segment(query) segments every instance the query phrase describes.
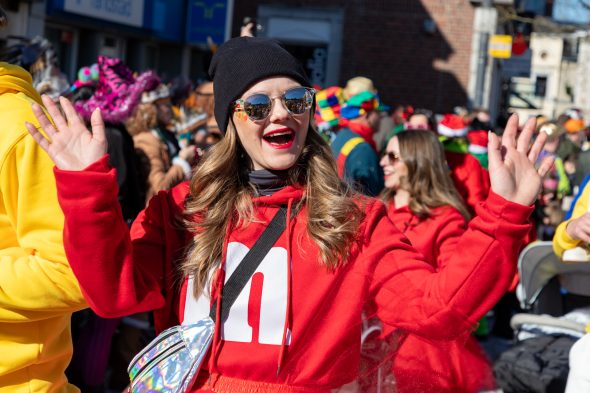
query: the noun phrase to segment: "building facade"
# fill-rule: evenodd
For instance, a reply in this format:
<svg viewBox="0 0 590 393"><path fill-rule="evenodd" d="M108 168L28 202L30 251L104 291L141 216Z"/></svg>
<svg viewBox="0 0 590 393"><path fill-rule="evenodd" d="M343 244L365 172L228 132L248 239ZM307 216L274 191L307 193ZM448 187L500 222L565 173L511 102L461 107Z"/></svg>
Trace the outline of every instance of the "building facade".
<svg viewBox="0 0 590 393"><path fill-rule="evenodd" d="M390 105L405 104L427 108L439 113L449 112L457 105L472 105L475 92L475 79L478 73L479 35L489 29L493 33L495 21L480 12L482 6L475 0L326 0L320 3L309 0L52 0L20 1L26 21L17 34L29 36L45 35L56 47L62 68L71 79L79 67L91 64L99 54L119 56L135 70L154 69L165 77L183 74L194 80L204 79L213 49L228 37L238 35L244 16L255 17L262 28L258 35L279 39L304 63L314 83L322 87L345 83L351 77L362 75L373 79L384 102ZM488 97L491 84L491 72L488 66L484 96ZM484 26L483 22L486 18L493 21Z"/></svg>
<svg viewBox="0 0 590 393"><path fill-rule="evenodd" d="M199 1L179 0L37 0L33 1L11 1L9 27L3 34L4 38L12 35L30 37L41 35L49 39L54 46L62 69L70 79L75 79L76 72L80 67L94 63L99 54L122 58L133 70L155 69L165 80L178 75L189 76L192 80L207 79L206 70L211 57L211 48L222 43L231 34L229 30L233 0L203 0Z"/></svg>
<svg viewBox="0 0 590 393"><path fill-rule="evenodd" d="M321 86L342 85L350 78L359 75L373 79L383 100L389 105L406 104L428 108L440 113L451 111L454 106L469 104L468 86L472 66L471 61L475 6L466 0L368 0L362 1L340 0L324 0L319 7L317 1L305 0L241 0L234 5L233 34L238 34L240 25L244 17L257 17L262 29L260 35L280 39L303 60L314 82Z"/></svg>

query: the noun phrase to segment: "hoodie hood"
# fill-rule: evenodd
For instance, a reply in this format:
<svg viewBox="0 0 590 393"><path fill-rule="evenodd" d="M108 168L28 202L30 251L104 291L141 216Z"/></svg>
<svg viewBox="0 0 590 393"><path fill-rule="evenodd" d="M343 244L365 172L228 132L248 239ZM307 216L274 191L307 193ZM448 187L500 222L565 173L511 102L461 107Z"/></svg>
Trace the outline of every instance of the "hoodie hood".
<svg viewBox="0 0 590 393"><path fill-rule="evenodd" d="M18 66L3 62L0 62L0 94L11 93L23 93L41 105L42 103L39 93L33 88L32 81L32 76L24 69Z"/></svg>

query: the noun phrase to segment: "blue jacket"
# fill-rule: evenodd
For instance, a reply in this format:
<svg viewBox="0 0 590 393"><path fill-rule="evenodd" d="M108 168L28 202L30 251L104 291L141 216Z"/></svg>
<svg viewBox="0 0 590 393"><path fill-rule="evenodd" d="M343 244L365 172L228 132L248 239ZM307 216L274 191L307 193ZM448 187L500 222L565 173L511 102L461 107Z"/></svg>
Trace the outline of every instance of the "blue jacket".
<svg viewBox="0 0 590 393"><path fill-rule="evenodd" d="M337 161L345 160L344 165L343 178L357 190L369 196L375 196L379 194L384 186L384 176L383 171L379 163L379 157L372 147L366 142L354 143L353 138L363 138L347 128L342 128L338 133L331 145L332 151L334 156ZM345 147L350 140L353 144L349 144L348 147L354 145L350 151Z"/></svg>

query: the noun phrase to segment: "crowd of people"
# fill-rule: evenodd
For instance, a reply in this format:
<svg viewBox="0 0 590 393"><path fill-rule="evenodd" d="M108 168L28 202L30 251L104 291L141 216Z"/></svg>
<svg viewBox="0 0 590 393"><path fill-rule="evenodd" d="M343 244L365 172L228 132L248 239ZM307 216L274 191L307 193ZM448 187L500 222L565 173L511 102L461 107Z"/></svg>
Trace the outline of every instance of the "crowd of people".
<svg viewBox="0 0 590 393"><path fill-rule="evenodd" d="M189 392L318 392L394 391L399 393L492 391L498 388L489 358L479 341L490 335L510 336L518 253L535 239L554 240L558 256L590 243L588 149L582 112L572 109L555 120L536 118L519 125L518 116L510 116L502 130L492 130L489 112L483 109L441 114L407 105L385 106L373 81L359 75L341 87L312 86L301 64L275 40L239 36L216 48L209 71L211 81L194 86L182 76L165 82L153 71L134 73L120 59L98 56L97 63L82 68L71 84L59 70L48 41L40 38L13 47L0 65L0 114L5 125L0 160L2 253L0 279L0 352L11 355L0 358L0 392L76 391L75 384L84 392L124 391L130 383L126 366L150 339L171 326L196 324L215 308L213 340ZM282 211L284 229L229 307L222 300L228 282ZM586 336L572 350L572 392L584 386L589 340ZM376 326L378 334L360 344L368 325ZM494 310L493 327L487 328L489 311Z"/></svg>

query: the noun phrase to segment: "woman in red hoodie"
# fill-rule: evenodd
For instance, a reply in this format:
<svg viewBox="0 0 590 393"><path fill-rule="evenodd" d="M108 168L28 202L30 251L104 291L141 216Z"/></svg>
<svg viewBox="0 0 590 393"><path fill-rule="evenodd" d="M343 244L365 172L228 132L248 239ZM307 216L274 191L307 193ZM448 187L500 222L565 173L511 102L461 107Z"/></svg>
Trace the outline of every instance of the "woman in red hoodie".
<svg viewBox="0 0 590 393"><path fill-rule="evenodd" d="M215 325L217 330L206 361L191 392L329 392L355 380L359 365L361 314L366 301L373 301L380 319L398 329L434 339L454 338L470 330L506 289L512 277L522 236L529 228L527 220L549 161L538 172L533 164L543 144L542 136L528 149L534 125L530 122L517 141L517 118L511 120L502 140L491 138L490 156L493 190L457 246L453 262L436 271L390 221L383 203L354 194L340 181L329 147L311 126L314 92L300 63L275 41L262 38L243 37L232 39L218 48L209 70L214 82L215 118L225 136L200 163L189 182L155 195L128 232L118 207L115 172L108 166L101 111L94 111L89 132L66 99L60 99L66 119L46 97L45 102L56 126L51 124L38 106L32 107L49 141L30 123L26 128L54 160L59 200L65 215L65 250L90 306L101 316L111 317L155 309L156 327L160 330L174 324L190 324L208 315L211 301L221 295L224 283L281 205L291 209L285 231L272 247L231 308L228 319Z"/></svg>
<svg viewBox="0 0 590 393"><path fill-rule="evenodd" d="M445 158L444 151L435 134L429 131L407 131L396 135L389 141L380 163L384 170L385 191L381 195L387 206L388 216L400 231L406 235L412 244L436 270L442 269L446 263L454 263L452 256L466 229L469 214L453 184ZM494 381L490 365L475 338L470 335L461 341L433 342L415 335L408 335L395 355L393 369L399 393L436 392L470 393L494 388Z"/></svg>

